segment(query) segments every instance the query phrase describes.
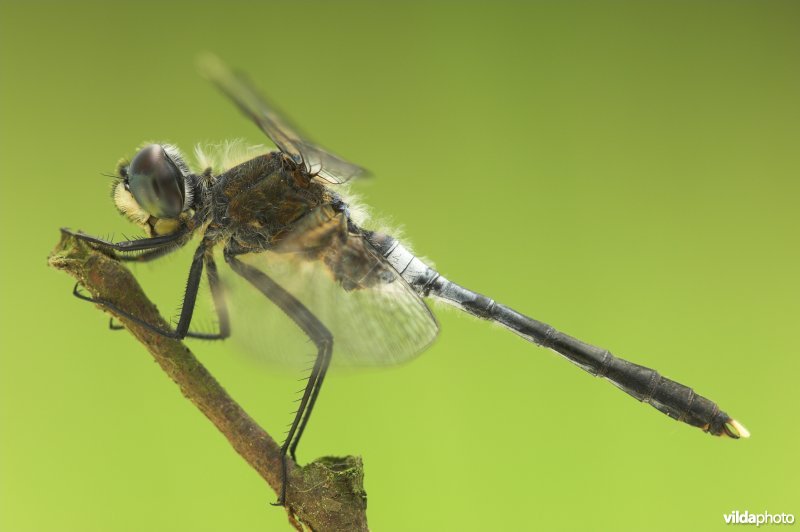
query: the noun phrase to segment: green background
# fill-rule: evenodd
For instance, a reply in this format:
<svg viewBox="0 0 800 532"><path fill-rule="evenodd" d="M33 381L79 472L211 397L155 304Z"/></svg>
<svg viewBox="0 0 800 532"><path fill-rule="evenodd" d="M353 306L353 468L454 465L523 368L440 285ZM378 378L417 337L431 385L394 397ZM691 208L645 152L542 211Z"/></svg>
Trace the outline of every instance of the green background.
<svg viewBox="0 0 800 532"><path fill-rule="evenodd" d="M798 387L800 128L800 6L795 2L686 2L501 4L234 3L3 3L0 13L2 190L1 474L0 529L12 531L288 530L284 512L268 505L275 496L127 334L109 332L104 314L70 296L71 279L45 266L61 225L102 234L136 234L108 199L108 172L144 140L169 140L190 151L195 142L236 137L264 143L261 134L194 72L194 55L208 49L247 71L313 138L371 169L377 177L355 186L372 206L401 225L419 253L432 258L446 276L559 328L694 387L744 423L754 435L749 441L721 440L670 420L554 355L494 326L440 309L441 337L426 355L400 368L330 375L299 453L301 460L328 454L361 454L365 459L370 524L374 530L710 530L724 527L722 515L733 510L800 514ZM266 371L227 347L194 343L192 348L243 406L276 435L283 431L300 375ZM188 262L183 257L138 270L145 287L166 310L176 306Z"/></svg>

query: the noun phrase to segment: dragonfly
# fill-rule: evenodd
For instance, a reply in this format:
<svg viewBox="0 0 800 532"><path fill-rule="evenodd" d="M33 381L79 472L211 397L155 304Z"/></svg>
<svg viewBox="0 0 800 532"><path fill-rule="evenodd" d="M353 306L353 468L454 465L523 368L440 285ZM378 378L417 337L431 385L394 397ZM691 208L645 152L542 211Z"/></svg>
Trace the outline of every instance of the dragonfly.
<svg viewBox="0 0 800 532"><path fill-rule="evenodd" d="M220 250L229 272L253 294L277 307L315 347L314 360L296 412L281 448L283 481L276 505L286 505L288 456L296 461L296 451L333 359L354 366L377 366L397 364L411 359L432 345L440 326L424 300L438 300L478 318L497 323L530 342L551 349L590 374L605 379L629 395L676 420L698 428L711 435L736 439L750 437L746 428L711 401L686 386L662 376L654 370L612 355L609 351L584 342L446 278L388 232L364 227L346 196L337 189L366 171L308 140L278 112L243 73L229 69L220 59L209 55L200 61L200 72L237 106L278 147L228 168L207 167L194 173L179 150L170 144L158 143L143 146L130 161L119 164L111 195L118 210L142 229L148 236L116 242L77 231L65 230L122 261L146 262L158 259L197 240L179 316L173 328L161 328L121 309L110 301L91 297L75 286L76 297L102 306L160 335L178 339L222 340L236 334L235 320L231 320L230 291L220 275L214 253ZM215 332L199 332L190 327L204 272L218 322ZM253 349L271 350L272 337L249 335Z"/></svg>

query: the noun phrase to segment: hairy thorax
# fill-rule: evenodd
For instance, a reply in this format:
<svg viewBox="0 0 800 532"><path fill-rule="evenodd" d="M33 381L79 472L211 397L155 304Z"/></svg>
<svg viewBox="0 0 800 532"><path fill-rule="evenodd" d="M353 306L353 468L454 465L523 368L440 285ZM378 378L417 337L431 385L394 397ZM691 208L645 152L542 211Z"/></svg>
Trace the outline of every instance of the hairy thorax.
<svg viewBox="0 0 800 532"><path fill-rule="evenodd" d="M230 169L219 177L213 187L213 206L212 219L206 234L215 240L230 241L237 249L256 252L274 247L279 241L299 220L319 207L337 202L336 196L319 183L304 176L285 156L278 152L273 152L255 158Z"/></svg>
<svg viewBox="0 0 800 532"><path fill-rule="evenodd" d="M392 282L395 276L365 240L360 230L349 218L347 207L338 195L298 170L284 155L275 152L252 159L235 167L220 176L212 186L213 205L211 219L205 233L207 238L223 244L234 255L257 253L268 250L280 254L288 254L296 260L313 262L324 265L332 277L346 290L361 289L375 284Z"/></svg>

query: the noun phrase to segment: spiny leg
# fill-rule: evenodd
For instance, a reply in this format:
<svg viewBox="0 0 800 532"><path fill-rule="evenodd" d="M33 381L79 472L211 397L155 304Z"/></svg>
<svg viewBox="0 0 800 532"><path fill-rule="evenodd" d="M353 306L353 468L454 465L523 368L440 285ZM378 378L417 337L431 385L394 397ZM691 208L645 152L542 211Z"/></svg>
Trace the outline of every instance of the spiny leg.
<svg viewBox="0 0 800 532"><path fill-rule="evenodd" d="M195 252L190 269L178 324L174 330L164 329L153 325L120 308L112 302L84 295L78 291L79 284L76 284L73 290L73 294L80 299L101 305L157 334L171 338L181 339L186 337L194 309L200 281L202 274L204 259L208 249L206 242L202 242Z"/></svg>
<svg viewBox="0 0 800 532"><path fill-rule="evenodd" d="M162 257L179 249L186 243L187 232L183 231L177 231L168 235L163 235L156 237L136 239L117 242L113 242L77 231L73 231L62 227L62 231L106 251L111 251L116 259L125 262L149 262ZM115 324L113 316L109 318L109 330L123 330L124 326ZM85 297L75 294L81 299L85 299ZM186 336L194 334L188 332ZM132 255L127 253L137 253Z"/></svg>
<svg viewBox="0 0 800 532"><path fill-rule="evenodd" d="M294 450L297 446L301 430L297 430L306 424L331 358L333 342L333 337L326 327L297 299L261 271L236 259L230 251L226 250L225 259L234 271L252 284L292 319L315 344L318 350L316 360L291 426L281 447L282 466L282 483L277 505L284 505L286 500L288 459L287 454L290 448Z"/></svg>
<svg viewBox="0 0 800 532"><path fill-rule="evenodd" d="M206 274L212 296L214 307L218 321L218 333L201 333L190 331L186 332L185 337L206 340L224 340L230 336L230 320L224 293L221 286L215 261L210 250L208 250L205 257ZM109 329L114 330L123 330L124 327L115 323L113 316L109 319Z"/></svg>
<svg viewBox="0 0 800 532"><path fill-rule="evenodd" d="M293 461L297 462L296 455L296 450L309 419L317 398L332 357L330 352L328 355L322 363L320 370L317 377L316 381L313 385L313 390L304 416L299 426L295 437L289 448L289 454Z"/></svg>
<svg viewBox="0 0 800 532"><path fill-rule="evenodd" d="M112 242L108 240L65 228L61 228L62 232L68 234L102 249L125 253L138 252L146 251L146 255L150 255L150 252L160 251L163 253L156 256L161 256L181 246L186 243L188 234L186 230L180 230L170 234L147 238L141 238L116 242ZM127 257L126 260L142 260L137 257Z"/></svg>
<svg viewBox="0 0 800 532"><path fill-rule="evenodd" d="M224 292L220 281L216 264L211 250L209 249L206 254L205 260L206 274L218 322L218 333L211 335L202 335L202 333L197 333L187 332L187 336L197 338L210 340L225 339L230 336L230 322L228 310Z"/></svg>
<svg viewBox="0 0 800 532"><path fill-rule="evenodd" d="M133 262L146 263L160 258L181 248L183 244L173 244L167 245L158 248L140 252L134 255L130 255L115 253L115 258L123 262Z"/></svg>

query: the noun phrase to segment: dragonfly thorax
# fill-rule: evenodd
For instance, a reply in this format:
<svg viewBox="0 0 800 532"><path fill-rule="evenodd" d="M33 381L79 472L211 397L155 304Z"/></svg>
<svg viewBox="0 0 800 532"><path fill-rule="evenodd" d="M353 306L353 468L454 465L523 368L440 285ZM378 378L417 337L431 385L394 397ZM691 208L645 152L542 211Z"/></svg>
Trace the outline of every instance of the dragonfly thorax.
<svg viewBox="0 0 800 532"><path fill-rule="evenodd" d="M304 175L279 152L271 152L251 159L230 169L215 178L210 192L212 219L206 234L210 240L219 240L218 235L235 240L240 247L256 251L267 249L283 234L299 220L318 207L339 201L338 196L323 185Z"/></svg>

